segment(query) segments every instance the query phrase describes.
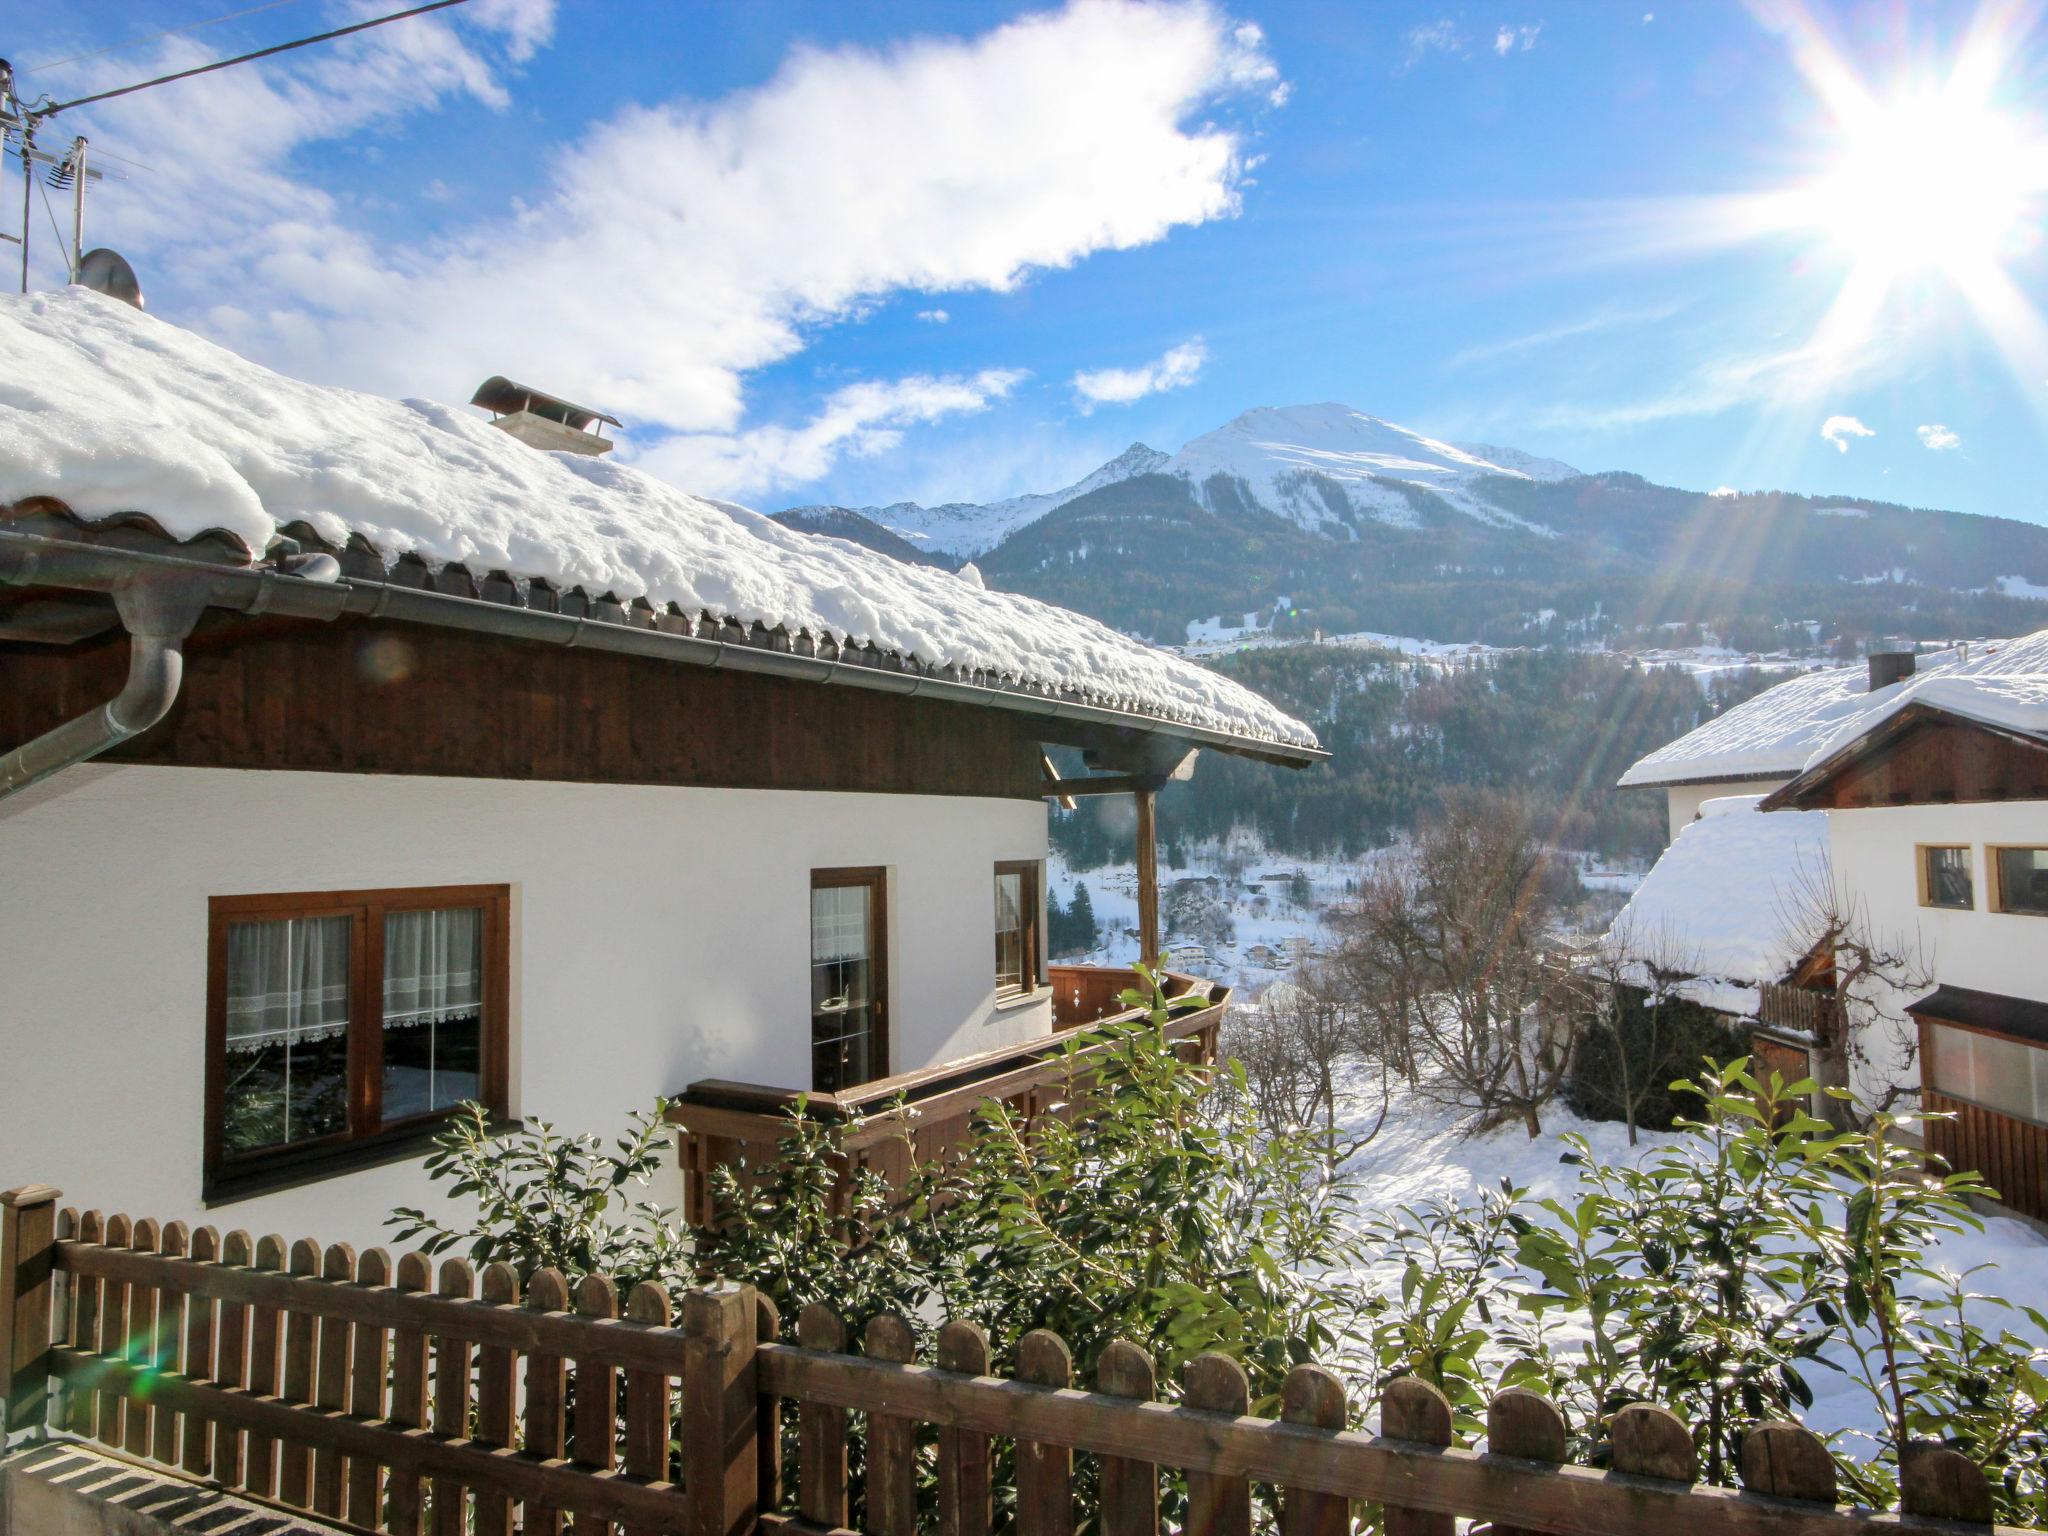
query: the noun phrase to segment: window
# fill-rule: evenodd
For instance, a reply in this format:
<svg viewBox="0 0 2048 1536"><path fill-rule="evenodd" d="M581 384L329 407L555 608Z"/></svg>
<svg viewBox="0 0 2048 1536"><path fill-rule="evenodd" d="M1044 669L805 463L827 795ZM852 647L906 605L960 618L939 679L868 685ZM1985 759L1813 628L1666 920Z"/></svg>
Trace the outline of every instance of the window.
<svg viewBox="0 0 2048 1536"><path fill-rule="evenodd" d="M888 1075L886 957L886 874L881 868L814 871L812 877L811 922L812 1089L818 1092L838 1092Z"/></svg>
<svg viewBox="0 0 2048 1536"><path fill-rule="evenodd" d="M998 995L1016 995L1032 991L1040 982L1040 876L1037 862L1007 861L995 865L995 973Z"/></svg>
<svg viewBox="0 0 2048 1536"><path fill-rule="evenodd" d="M1974 908L1974 891L1971 849L1967 846L1944 846L1924 845L1920 848L1921 868L1921 904L1930 907L1969 910Z"/></svg>
<svg viewBox="0 0 2048 1536"><path fill-rule="evenodd" d="M209 1191L255 1182L271 1184L290 1171L382 1147L438 1122L456 1104L473 1099L502 1114L506 1104L508 889L494 886L215 898L210 911L207 1181Z"/></svg>
<svg viewBox="0 0 2048 1536"><path fill-rule="evenodd" d="M1964 1100L1997 1113L2048 1125L2048 1049L2005 1037L1930 1022L1929 1082L1936 1092Z"/></svg>
<svg viewBox="0 0 2048 1536"><path fill-rule="evenodd" d="M1995 876L1996 909L2007 914L2048 915L2048 847L1997 847L1990 850Z"/></svg>

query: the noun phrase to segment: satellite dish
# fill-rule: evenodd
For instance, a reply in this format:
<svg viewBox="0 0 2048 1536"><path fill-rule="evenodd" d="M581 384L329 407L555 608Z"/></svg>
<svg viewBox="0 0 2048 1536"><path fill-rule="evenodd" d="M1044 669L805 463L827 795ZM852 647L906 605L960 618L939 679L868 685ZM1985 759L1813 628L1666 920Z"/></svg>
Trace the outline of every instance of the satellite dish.
<svg viewBox="0 0 2048 1536"><path fill-rule="evenodd" d="M78 284L129 304L140 310L145 307L138 277L129 262L116 251L103 247L87 252L81 260L76 278Z"/></svg>

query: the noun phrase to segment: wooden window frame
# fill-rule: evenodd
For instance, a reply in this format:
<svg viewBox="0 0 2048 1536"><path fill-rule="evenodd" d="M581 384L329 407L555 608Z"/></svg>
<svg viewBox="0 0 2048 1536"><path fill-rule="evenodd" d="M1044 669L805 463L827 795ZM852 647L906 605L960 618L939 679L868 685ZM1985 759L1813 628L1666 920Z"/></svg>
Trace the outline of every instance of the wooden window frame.
<svg viewBox="0 0 2048 1536"><path fill-rule="evenodd" d="M1944 842L1915 843L1914 850L1919 905L1930 910L1963 912L1977 910L1977 871L1973 845ZM1933 885L1930 858L1934 852L1952 850L1962 851L1966 857L1970 887L1970 902L1962 906L1939 902L1933 899Z"/></svg>
<svg viewBox="0 0 2048 1536"><path fill-rule="evenodd" d="M1045 939L1043 862L1036 860L1001 860L994 864L991 884L992 914L993 919L994 880L1006 874L1016 874L1022 877L1022 899L1020 903L1023 915L1027 981L1017 985L998 983L997 1001L1013 1001L1032 996L1049 984L1045 959Z"/></svg>
<svg viewBox="0 0 2048 1536"><path fill-rule="evenodd" d="M2002 852L2017 851L2048 853L2048 846L2036 843L1997 843L1986 845L1985 852L1989 884L1990 910L2001 914L2035 918L2048 917L2048 913L2026 909L2015 910L2007 904L2004 886L2004 876L1999 856Z"/></svg>
<svg viewBox="0 0 2048 1536"><path fill-rule="evenodd" d="M810 890L864 886L870 890L870 911L873 924L871 970L873 1001L870 1009L874 1020L869 1083L891 1076L893 1021L890 988L888 901L888 869L884 866L815 868L811 871ZM809 952L811 942L807 915L807 966L811 963ZM811 1044L806 1040L807 1056Z"/></svg>
<svg viewBox="0 0 2048 1536"><path fill-rule="evenodd" d="M391 912L449 907L480 907L483 911L482 1029L479 1094L494 1118L505 1118L509 1099L510 886L492 884L210 897L208 938L203 1199L216 1203L332 1176L404 1156L425 1142L447 1121L450 1111L435 1111L387 1123L382 1118L384 917ZM346 1131L251 1154L228 1156L222 1144L226 1086L228 932L233 922L333 917L351 917L347 1073L348 1122Z"/></svg>

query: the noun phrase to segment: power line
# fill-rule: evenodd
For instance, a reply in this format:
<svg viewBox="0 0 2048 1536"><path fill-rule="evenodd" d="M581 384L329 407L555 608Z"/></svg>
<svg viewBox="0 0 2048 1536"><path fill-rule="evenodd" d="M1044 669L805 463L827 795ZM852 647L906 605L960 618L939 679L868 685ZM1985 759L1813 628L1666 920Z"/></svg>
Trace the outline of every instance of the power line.
<svg viewBox="0 0 2048 1536"><path fill-rule="evenodd" d="M432 0L409 9L148 80L41 108L30 109L29 115L39 121L71 108L113 99L158 86L194 77L313 44L357 33L389 23L462 4L467 0Z"/></svg>
<svg viewBox="0 0 2048 1536"><path fill-rule="evenodd" d="M172 27L97 49L31 66L20 67L23 74L49 70L118 52L176 35L193 32L211 26L297 3L302 0L265 0L265 3L250 6L218 16Z"/></svg>

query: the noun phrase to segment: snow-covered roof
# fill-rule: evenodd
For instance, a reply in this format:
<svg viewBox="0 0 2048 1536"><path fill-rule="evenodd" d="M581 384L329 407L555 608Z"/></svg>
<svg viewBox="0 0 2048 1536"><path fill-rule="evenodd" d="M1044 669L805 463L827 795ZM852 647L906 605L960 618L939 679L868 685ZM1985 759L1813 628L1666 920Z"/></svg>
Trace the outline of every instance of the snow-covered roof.
<svg viewBox="0 0 2048 1536"><path fill-rule="evenodd" d="M51 496L83 519L141 513L181 541L218 529L260 555L284 527L301 520L337 546L358 534L388 563L410 552L435 567L458 561L479 575L496 570L664 607L913 656L926 665L1002 675L1028 687L1071 691L1085 703L1261 742L1314 748L1313 731L1236 682L1064 609L791 529L740 506L691 495L617 461L533 450L464 408L423 400L398 401L287 378L161 320L76 287L64 292L0 297L0 507L33 496Z"/></svg>
<svg viewBox="0 0 2048 1536"><path fill-rule="evenodd" d="M1860 664L1811 672L1781 682L1635 762L1617 781L1621 787L1665 785L1689 782L1790 778L1801 771L1816 751L1884 706L1912 681L1869 692L1867 666ZM1917 657L1916 677L1922 681L1956 664L1958 651L1940 651Z"/></svg>
<svg viewBox="0 0 2048 1536"><path fill-rule="evenodd" d="M1641 883L1602 942L1610 954L1738 989L1783 980L1822 935L1809 898L1816 882L1826 882L1828 865L1827 813L1818 811L1758 811L1761 796L1734 796L1705 801L1698 819L1685 826Z"/></svg>
<svg viewBox="0 0 2048 1536"><path fill-rule="evenodd" d="M2048 628L2031 634L1986 646L1962 660L1951 658L1938 669L1917 668L1914 675L1872 696L1864 712L1841 725L1811 751L1802 767L1813 769L1909 707L1919 706L1995 727L2048 738Z"/></svg>

